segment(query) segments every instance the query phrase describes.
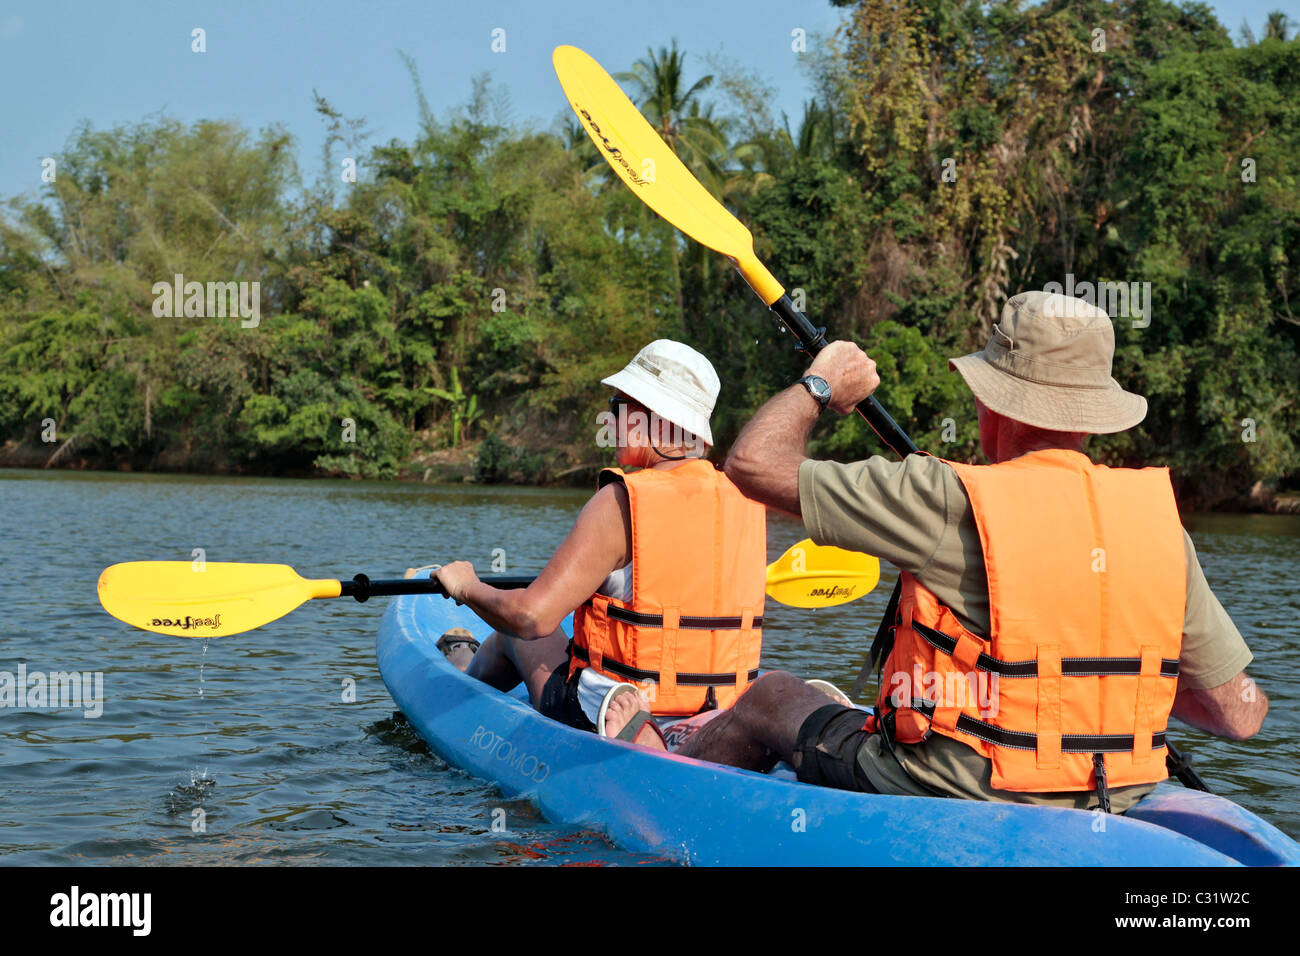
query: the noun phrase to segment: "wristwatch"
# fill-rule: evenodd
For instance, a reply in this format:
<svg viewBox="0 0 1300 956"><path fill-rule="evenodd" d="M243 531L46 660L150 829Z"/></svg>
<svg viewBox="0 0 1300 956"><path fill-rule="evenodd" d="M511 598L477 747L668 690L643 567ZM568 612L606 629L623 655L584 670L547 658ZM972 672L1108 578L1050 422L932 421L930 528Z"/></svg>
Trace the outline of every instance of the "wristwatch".
<svg viewBox="0 0 1300 956"><path fill-rule="evenodd" d="M798 380L797 384L802 384L823 409L828 406L831 396L831 390L827 380L815 375L806 375Z"/></svg>

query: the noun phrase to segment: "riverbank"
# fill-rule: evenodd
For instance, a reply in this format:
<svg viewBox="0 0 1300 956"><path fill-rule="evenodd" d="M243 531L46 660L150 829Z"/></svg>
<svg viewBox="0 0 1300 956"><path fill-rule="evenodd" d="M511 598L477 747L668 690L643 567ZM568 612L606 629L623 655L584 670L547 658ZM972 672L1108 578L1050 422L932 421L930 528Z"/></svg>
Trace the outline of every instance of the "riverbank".
<svg viewBox="0 0 1300 956"><path fill-rule="evenodd" d="M600 468L614 465L613 458L583 461L577 446L543 447L521 442L508 442L493 436L466 442L457 448L432 448L417 442L418 447L386 477L392 480L442 484L511 484L539 487L583 487L591 483ZM168 450L151 455L138 453L107 454L102 452L81 453L74 439L57 444L6 441L0 448L0 468L223 476L301 478L375 478L334 467L267 467L219 459L200 450Z"/></svg>
<svg viewBox="0 0 1300 956"><path fill-rule="evenodd" d="M614 464L612 460L582 460L579 446L553 447L503 440L494 435L464 443L460 448L419 447L387 477L391 480L435 484L499 484L538 487L588 487L600 469ZM0 447L0 468L43 469L296 478L355 478L370 477L330 468L262 468L217 461L199 452L167 451L152 456L132 455L79 454L75 439L58 445L9 442ZM1259 481L1234 500L1204 510L1226 513L1300 514L1300 490L1279 488L1276 482Z"/></svg>

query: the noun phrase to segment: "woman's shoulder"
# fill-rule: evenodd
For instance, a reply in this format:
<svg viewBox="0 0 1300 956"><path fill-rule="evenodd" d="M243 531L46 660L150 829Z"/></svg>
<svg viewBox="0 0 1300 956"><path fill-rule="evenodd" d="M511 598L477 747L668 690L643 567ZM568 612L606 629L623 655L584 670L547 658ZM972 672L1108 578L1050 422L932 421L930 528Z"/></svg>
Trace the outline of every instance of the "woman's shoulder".
<svg viewBox="0 0 1300 956"><path fill-rule="evenodd" d="M606 514L610 516L620 512L625 517L630 515L630 508L627 489L621 481L615 481L602 485L589 500L584 510Z"/></svg>

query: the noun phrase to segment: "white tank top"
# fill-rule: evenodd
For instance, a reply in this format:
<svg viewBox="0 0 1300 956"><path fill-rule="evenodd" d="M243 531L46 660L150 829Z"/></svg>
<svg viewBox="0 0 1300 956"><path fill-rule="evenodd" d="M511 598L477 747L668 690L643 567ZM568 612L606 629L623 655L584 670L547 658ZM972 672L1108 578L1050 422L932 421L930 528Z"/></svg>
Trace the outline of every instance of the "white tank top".
<svg viewBox="0 0 1300 956"><path fill-rule="evenodd" d="M630 562L622 568L616 570L607 577L598 590L599 594L624 602L630 602L632 598L633 574L633 564Z"/></svg>

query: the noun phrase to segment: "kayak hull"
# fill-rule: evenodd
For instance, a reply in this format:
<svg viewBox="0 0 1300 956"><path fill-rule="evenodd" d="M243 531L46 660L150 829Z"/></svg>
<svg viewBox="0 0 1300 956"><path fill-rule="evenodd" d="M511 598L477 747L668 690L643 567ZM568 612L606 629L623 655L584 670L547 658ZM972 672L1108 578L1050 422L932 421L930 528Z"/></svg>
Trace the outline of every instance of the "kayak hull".
<svg viewBox="0 0 1300 956"><path fill-rule="evenodd" d="M519 689L506 695L455 670L434 644L449 627L462 626L482 640L490 630L470 610L438 597L420 595L391 599L379 630L376 653L381 674L396 703L435 753L452 765L498 786L509 797L528 797L550 821L598 831L624 849L697 865L1219 866L1300 863L1300 847L1275 828L1229 801L1164 784L1125 817L1054 808L933 798L868 795L818 787L641 748L563 726L533 711Z"/></svg>

